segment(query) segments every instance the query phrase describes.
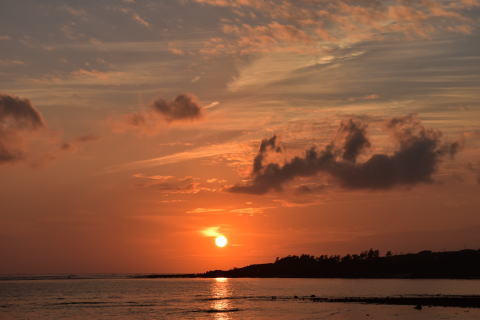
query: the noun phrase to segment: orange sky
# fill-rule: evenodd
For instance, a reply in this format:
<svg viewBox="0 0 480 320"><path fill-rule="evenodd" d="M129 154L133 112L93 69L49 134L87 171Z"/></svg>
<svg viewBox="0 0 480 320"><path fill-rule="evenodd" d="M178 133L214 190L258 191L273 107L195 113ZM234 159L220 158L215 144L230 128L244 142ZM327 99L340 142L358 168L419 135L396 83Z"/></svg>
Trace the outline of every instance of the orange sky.
<svg viewBox="0 0 480 320"><path fill-rule="evenodd" d="M71 2L5 0L0 11L0 257L0 273L198 272L270 261L287 254L341 254L375 248L397 252L474 248L480 243L480 93L479 0L447 1L342 1L313 0L306 1L188 0L154 1L116 0ZM215 247L214 238L201 232L208 228L226 236L230 243L224 248Z"/></svg>

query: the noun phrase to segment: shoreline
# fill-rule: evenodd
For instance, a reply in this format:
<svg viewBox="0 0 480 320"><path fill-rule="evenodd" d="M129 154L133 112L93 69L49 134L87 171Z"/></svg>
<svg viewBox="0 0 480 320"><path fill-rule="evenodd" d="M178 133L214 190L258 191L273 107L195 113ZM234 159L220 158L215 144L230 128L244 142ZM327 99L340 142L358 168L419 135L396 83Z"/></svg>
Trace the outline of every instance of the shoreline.
<svg viewBox="0 0 480 320"><path fill-rule="evenodd" d="M416 309L420 310L424 307L449 307L472 308L480 308L480 296L411 296L397 297L388 296L384 297L353 297L331 298L322 298L312 297L310 298L312 302L343 303L359 303L366 304L389 305L404 305L415 306Z"/></svg>
<svg viewBox="0 0 480 320"><path fill-rule="evenodd" d="M449 276L440 277L436 276L429 277L421 276L404 275L392 276L307 276L293 276L289 275L281 276L277 275L267 276L224 276L220 275L216 276L207 276L204 274L127 274L97 275L73 274L68 275L38 275L40 276L30 275L0 276L0 282L5 281L40 281L63 280L83 280L128 279L214 279L218 278L239 279L340 279L363 280L402 280L400 279L409 280L480 280L480 276L471 277Z"/></svg>
<svg viewBox="0 0 480 320"><path fill-rule="evenodd" d="M293 276L289 275L281 276L278 275L266 276L206 276L202 274L199 275L195 274L176 274L172 275L152 274L148 274L146 275L137 275L130 277L137 279L145 279L168 278L195 278L212 279L219 278L242 279L246 279L250 278L255 279L367 279L374 279L378 280L385 279L385 280L392 279L431 280L480 280L480 276L471 277L449 276L440 277L436 276L437 277L414 276L410 275L388 276L317 276L313 277L305 276Z"/></svg>

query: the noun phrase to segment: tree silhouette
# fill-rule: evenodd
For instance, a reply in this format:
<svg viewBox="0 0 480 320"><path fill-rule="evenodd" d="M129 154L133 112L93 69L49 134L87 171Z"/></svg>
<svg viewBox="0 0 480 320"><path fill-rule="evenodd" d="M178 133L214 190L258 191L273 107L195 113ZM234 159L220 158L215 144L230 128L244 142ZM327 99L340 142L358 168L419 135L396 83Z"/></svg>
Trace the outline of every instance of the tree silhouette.
<svg viewBox="0 0 480 320"><path fill-rule="evenodd" d="M291 255L276 258L274 263L257 264L225 271L217 270L207 272L199 276L210 277L336 277L361 278L480 278L480 250L466 250L447 252L422 251L415 254L406 254L394 255L388 250L385 256L380 256L380 251L371 248L358 254L348 254L344 256L334 255L321 255L316 257L312 255L304 254L299 256Z"/></svg>

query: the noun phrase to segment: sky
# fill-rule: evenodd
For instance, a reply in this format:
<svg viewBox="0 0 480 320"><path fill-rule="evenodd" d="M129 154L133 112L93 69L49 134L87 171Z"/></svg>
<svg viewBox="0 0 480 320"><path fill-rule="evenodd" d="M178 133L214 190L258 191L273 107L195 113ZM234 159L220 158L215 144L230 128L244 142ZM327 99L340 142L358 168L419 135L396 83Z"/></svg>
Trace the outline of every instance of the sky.
<svg viewBox="0 0 480 320"><path fill-rule="evenodd" d="M400 253L434 250L478 249L480 237L480 0L219 0L1 0L0 5L0 250L2 274L196 272L267 262L288 254L347 254L372 248ZM229 239L225 248L215 247L214 238L220 234Z"/></svg>

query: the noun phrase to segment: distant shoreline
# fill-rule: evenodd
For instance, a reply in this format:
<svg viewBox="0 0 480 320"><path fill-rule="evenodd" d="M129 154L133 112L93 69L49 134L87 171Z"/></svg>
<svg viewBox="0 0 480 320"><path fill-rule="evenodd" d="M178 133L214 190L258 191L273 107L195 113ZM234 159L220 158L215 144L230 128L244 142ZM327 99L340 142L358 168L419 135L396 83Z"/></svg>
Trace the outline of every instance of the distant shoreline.
<svg viewBox="0 0 480 320"><path fill-rule="evenodd" d="M97 274L59 274L29 275L0 275L0 281L17 280L69 280L102 279L144 279L167 278L281 278L314 279L437 279L480 280L480 250L469 249L457 251L434 252L430 251L423 251L413 254L400 254L394 255L388 252L385 256L381 256L378 250L370 249L359 254L347 255L342 257L337 255L328 256L324 255L316 257L311 255L289 256L276 259L273 263L256 264L228 270L215 270L202 273L164 274L155 273L147 274L113 274L109 273Z"/></svg>
<svg viewBox="0 0 480 320"><path fill-rule="evenodd" d="M213 279L217 278L246 279L248 278L253 279L341 279L364 280L370 279L375 280L403 279L408 280L480 280L480 277L415 277L403 276L377 277L326 277L308 277L276 276L246 276L224 277L206 276L203 274L143 274L129 275L115 274L111 276L91 276L83 275L61 276L22 276L0 276L0 281L41 281L64 280L113 280L117 279L121 280L126 279Z"/></svg>
<svg viewBox="0 0 480 320"><path fill-rule="evenodd" d="M220 277L231 278L333 278L356 279L480 279L480 250L466 250L441 252L423 251L413 254L404 254L394 255L389 252L383 257L378 250L371 249L357 254L341 256L337 255L328 256L324 255L316 257L311 255L289 256L277 259L272 263L256 264L229 270L216 270L195 274L169 275L158 275L154 274L139 276L145 278L216 278Z"/></svg>
<svg viewBox="0 0 480 320"><path fill-rule="evenodd" d="M379 276L363 277L344 276L342 277L334 276L330 277L326 276L311 277L301 276L238 276L222 277L210 276L191 274L169 275L155 274L149 274L145 275L139 275L131 276L128 278L137 279L152 279L161 278L166 279L171 278L208 279L223 278L240 279L244 278L267 279L352 279L352 280L356 279L360 280L365 279L365 280L372 279L380 280L384 279L386 280L390 279L421 280L480 280L480 276L474 277L425 277L403 276L395 276L383 277Z"/></svg>

